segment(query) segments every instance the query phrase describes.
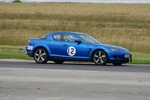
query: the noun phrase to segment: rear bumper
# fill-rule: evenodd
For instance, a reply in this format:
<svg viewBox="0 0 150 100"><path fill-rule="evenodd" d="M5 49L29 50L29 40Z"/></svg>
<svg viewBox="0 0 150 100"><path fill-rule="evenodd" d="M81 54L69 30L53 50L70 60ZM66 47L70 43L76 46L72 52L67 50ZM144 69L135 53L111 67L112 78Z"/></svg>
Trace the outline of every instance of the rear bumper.
<svg viewBox="0 0 150 100"><path fill-rule="evenodd" d="M27 51L26 48L26 46L22 46L22 48L21 46L19 50L26 51Z"/></svg>
<svg viewBox="0 0 150 100"><path fill-rule="evenodd" d="M27 56L27 51L26 46L23 46L19 48L20 51L24 51L26 54Z"/></svg>
<svg viewBox="0 0 150 100"><path fill-rule="evenodd" d="M31 57L32 57L32 55L31 50L27 50L27 46L22 46L22 48L21 46L19 50L24 51L26 54L27 55Z"/></svg>

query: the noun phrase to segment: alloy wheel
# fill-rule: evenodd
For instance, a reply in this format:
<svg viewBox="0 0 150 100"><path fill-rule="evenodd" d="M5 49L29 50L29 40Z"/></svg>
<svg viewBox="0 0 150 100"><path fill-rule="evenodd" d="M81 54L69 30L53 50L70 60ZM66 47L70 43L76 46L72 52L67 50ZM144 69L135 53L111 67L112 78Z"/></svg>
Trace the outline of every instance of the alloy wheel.
<svg viewBox="0 0 150 100"><path fill-rule="evenodd" d="M108 58L106 52L102 50L98 50L94 53L93 57L93 60L96 65L106 65Z"/></svg>
<svg viewBox="0 0 150 100"><path fill-rule="evenodd" d="M34 60L38 63L46 63L48 60L48 55L47 51L43 48L39 48L35 50L34 55Z"/></svg>

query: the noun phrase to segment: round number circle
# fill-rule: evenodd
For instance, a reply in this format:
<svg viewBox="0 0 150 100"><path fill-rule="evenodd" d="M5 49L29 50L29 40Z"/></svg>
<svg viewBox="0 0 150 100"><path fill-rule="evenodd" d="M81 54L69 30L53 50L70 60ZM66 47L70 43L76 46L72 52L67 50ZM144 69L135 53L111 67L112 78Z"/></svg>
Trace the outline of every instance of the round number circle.
<svg viewBox="0 0 150 100"><path fill-rule="evenodd" d="M71 47L68 47L67 51L68 55L73 56L76 54L76 50L73 46L69 46Z"/></svg>

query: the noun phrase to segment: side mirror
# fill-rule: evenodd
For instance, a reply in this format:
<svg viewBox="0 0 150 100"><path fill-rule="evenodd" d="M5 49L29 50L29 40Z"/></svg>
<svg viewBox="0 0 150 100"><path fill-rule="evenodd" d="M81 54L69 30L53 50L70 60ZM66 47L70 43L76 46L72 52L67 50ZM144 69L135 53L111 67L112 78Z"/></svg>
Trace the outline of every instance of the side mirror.
<svg viewBox="0 0 150 100"><path fill-rule="evenodd" d="M82 43L82 41L78 39L74 41L78 43L78 44Z"/></svg>

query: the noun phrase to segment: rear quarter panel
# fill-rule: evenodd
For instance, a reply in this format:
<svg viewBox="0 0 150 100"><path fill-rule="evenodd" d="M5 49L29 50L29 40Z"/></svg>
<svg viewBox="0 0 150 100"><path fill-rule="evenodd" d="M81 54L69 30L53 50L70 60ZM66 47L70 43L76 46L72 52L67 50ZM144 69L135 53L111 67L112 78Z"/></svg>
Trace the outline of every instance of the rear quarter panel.
<svg viewBox="0 0 150 100"><path fill-rule="evenodd" d="M45 48L47 51L49 55L51 52L49 48L48 47L48 46L50 42L50 41L43 39L38 39L36 40L32 40L34 41L30 40L32 41L26 46L33 46L33 49L32 50L28 50L27 48L27 51L28 55L33 56L34 51L38 48Z"/></svg>

